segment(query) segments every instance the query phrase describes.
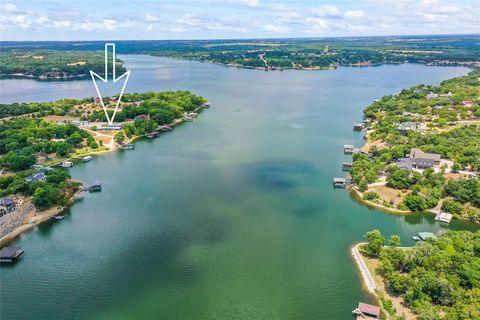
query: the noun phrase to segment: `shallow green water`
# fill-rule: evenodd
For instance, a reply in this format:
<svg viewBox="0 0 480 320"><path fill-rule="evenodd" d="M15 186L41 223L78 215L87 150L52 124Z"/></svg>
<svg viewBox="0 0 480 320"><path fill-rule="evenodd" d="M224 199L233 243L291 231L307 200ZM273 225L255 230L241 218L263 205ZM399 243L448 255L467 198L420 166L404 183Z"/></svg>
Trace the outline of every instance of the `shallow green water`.
<svg viewBox="0 0 480 320"><path fill-rule="evenodd" d="M362 144L362 134L352 131L352 123L360 120L363 107L381 96L418 83L434 84L465 71L461 68L437 68L413 65L354 68L315 72L265 72L227 68L215 65L150 57L124 56L132 73L127 91L187 89L209 98L212 106L195 121L181 126L157 139L138 142L134 151L125 151L96 158L90 163L77 165L71 169L72 176L87 183L101 179L104 187L102 193L90 194L74 205L64 221L46 224L22 237L17 243L27 252L16 266L1 269L1 319L351 319L350 313L359 300L370 301L364 291L347 248L371 229L380 229L385 235L400 234L406 245L411 244L410 235L420 231L444 231L430 215L396 216L384 214L359 204L343 190L332 190L331 177L341 175L342 145L346 143ZM95 90L89 81L63 82L39 82L20 80L1 80L2 101L50 100L65 97L93 96ZM475 228L468 223L453 221L452 229Z"/></svg>

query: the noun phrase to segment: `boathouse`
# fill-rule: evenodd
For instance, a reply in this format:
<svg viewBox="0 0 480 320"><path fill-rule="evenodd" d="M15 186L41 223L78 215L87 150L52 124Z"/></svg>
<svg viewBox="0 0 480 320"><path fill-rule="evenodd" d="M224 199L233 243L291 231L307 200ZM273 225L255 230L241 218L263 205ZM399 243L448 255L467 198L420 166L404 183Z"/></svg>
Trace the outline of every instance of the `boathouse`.
<svg viewBox="0 0 480 320"><path fill-rule="evenodd" d="M357 309L356 309L352 312L357 315L357 320L363 319L365 320L376 319L380 319L380 307L360 302L359 303Z"/></svg>
<svg viewBox="0 0 480 320"><path fill-rule="evenodd" d="M5 247L0 250L0 262L7 262L11 263L20 258L20 257L24 252L25 251L18 247Z"/></svg>
<svg viewBox="0 0 480 320"><path fill-rule="evenodd" d="M344 148L344 153L349 154L350 154L354 153L355 149L353 145L344 145L343 150Z"/></svg>
<svg viewBox="0 0 480 320"><path fill-rule="evenodd" d="M445 212L440 212L436 215L435 220L441 222L448 224L449 224L453 217L453 215Z"/></svg>
<svg viewBox="0 0 480 320"><path fill-rule="evenodd" d="M342 165L342 170L345 171L351 171L352 169L353 163L351 162L343 162Z"/></svg>
<svg viewBox="0 0 480 320"><path fill-rule="evenodd" d="M336 188L345 188L347 184L346 179L344 178L333 178L333 186Z"/></svg>

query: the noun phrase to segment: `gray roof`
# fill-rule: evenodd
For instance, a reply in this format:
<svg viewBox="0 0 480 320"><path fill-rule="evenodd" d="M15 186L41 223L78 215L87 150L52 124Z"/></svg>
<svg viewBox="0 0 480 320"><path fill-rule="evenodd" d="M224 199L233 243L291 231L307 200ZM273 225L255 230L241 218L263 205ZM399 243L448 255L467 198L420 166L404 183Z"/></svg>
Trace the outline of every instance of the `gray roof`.
<svg viewBox="0 0 480 320"><path fill-rule="evenodd" d="M4 206L7 207L13 205L14 203L12 199L8 197L3 197L1 198L0 199L0 206Z"/></svg>
<svg viewBox="0 0 480 320"><path fill-rule="evenodd" d="M22 249L18 247L5 247L0 250L0 258L12 258L16 256L18 251Z"/></svg>
<svg viewBox="0 0 480 320"><path fill-rule="evenodd" d="M408 156L412 159L431 160L432 160L435 162L440 162L441 158L441 156L440 154L430 153L426 153L421 150L416 148L412 148L410 152L410 156Z"/></svg>
<svg viewBox="0 0 480 320"><path fill-rule="evenodd" d="M400 168L411 170L412 170L413 166L411 159L407 158L401 158L394 164Z"/></svg>

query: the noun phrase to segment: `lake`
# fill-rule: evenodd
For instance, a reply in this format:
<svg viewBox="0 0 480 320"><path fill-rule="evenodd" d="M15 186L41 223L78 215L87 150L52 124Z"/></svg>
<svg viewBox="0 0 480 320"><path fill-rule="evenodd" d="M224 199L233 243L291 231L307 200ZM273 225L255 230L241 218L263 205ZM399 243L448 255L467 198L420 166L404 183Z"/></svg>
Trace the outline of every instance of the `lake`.
<svg viewBox="0 0 480 320"><path fill-rule="evenodd" d="M137 55L121 57L132 72L126 91L189 90L210 99L211 105L194 122L184 124L156 139L139 141L134 151L123 151L98 157L88 163L75 165L70 171L73 177L87 183L99 180L103 182L103 192L86 195L74 205L62 222L43 224L15 242L26 251L19 264L1 268L1 319L344 319L351 319L351 312L359 301L372 301L362 285L348 248L370 230L379 229L384 235L399 234L404 245L412 245L411 235L421 231L442 232L448 230L435 222L430 214L399 216L386 214L358 203L346 191L332 189L332 176L342 176L341 163L350 157L343 155L343 144L363 145L362 133L352 131L353 123L362 120L362 109L374 100L416 84L435 84L468 71L458 67L429 67L411 64L358 68L340 68L334 71L300 71L268 72L224 67L212 64ZM30 80L1 80L1 102L46 101L69 97L87 97L96 94L91 81L41 82ZM477 229L472 224L453 220L451 229Z"/></svg>

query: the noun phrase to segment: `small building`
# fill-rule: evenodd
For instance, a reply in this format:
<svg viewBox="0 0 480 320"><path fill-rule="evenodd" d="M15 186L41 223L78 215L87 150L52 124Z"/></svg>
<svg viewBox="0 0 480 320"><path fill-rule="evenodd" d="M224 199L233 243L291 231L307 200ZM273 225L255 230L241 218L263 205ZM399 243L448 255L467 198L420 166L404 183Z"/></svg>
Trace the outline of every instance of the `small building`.
<svg viewBox="0 0 480 320"><path fill-rule="evenodd" d="M142 119L149 120L150 118L150 116L146 114L141 114L136 116L135 115L134 120L137 120Z"/></svg>
<svg viewBox="0 0 480 320"><path fill-rule="evenodd" d="M426 95L426 99L429 100L433 99L437 99L439 96L438 94L431 92L430 93Z"/></svg>
<svg viewBox="0 0 480 320"><path fill-rule="evenodd" d="M401 135L405 135L410 131L417 131L419 128L419 124L418 122L414 122L409 121L400 123L399 124L396 129Z"/></svg>
<svg viewBox="0 0 480 320"><path fill-rule="evenodd" d="M6 213L13 211L15 208L15 204L13 200L9 197L3 197L1 198L0 199L0 216Z"/></svg>
<svg viewBox="0 0 480 320"><path fill-rule="evenodd" d="M333 178L333 186L336 188L345 188L347 184L345 178Z"/></svg>
<svg viewBox="0 0 480 320"><path fill-rule="evenodd" d="M355 149L353 145L344 145L343 149L344 151L344 153L349 154L350 154L354 153Z"/></svg>
<svg viewBox="0 0 480 320"><path fill-rule="evenodd" d="M429 239L433 239L434 240L438 238L433 233L429 232L420 232L419 231L418 236L421 239L419 240L425 241Z"/></svg>
<svg viewBox="0 0 480 320"><path fill-rule="evenodd" d="M403 111L402 116L416 117L420 117L421 115L417 113L408 112L404 112Z"/></svg>
<svg viewBox="0 0 480 320"><path fill-rule="evenodd" d="M357 319L367 319L365 320L374 319L380 319L380 307L360 302L359 303L357 307L353 312L353 314L357 315Z"/></svg>
<svg viewBox="0 0 480 320"><path fill-rule="evenodd" d="M59 165L62 167L66 168L73 167L74 163L73 165L73 162L69 161L64 161Z"/></svg>
<svg viewBox="0 0 480 320"><path fill-rule="evenodd" d="M202 107L205 108L209 108L210 107L210 103L208 102L206 102L202 104Z"/></svg>
<svg viewBox="0 0 480 320"><path fill-rule="evenodd" d="M47 177L45 173L43 172L38 172L34 174L25 178L25 181L29 183L41 181L45 181Z"/></svg>
<svg viewBox="0 0 480 320"><path fill-rule="evenodd" d="M462 105L466 107L471 107L473 104L472 100L464 100L463 102L462 100Z"/></svg>
<svg viewBox="0 0 480 320"><path fill-rule="evenodd" d="M0 262L7 262L11 263L20 258L20 257L24 252L25 251L18 247L3 247L0 251Z"/></svg>
<svg viewBox="0 0 480 320"><path fill-rule="evenodd" d="M440 212L436 215L435 220L441 222L448 224L449 224L453 217L453 215L445 212Z"/></svg>
<svg viewBox="0 0 480 320"><path fill-rule="evenodd" d="M342 165L342 170L345 171L351 171L352 169L353 163L351 162L343 162Z"/></svg>

